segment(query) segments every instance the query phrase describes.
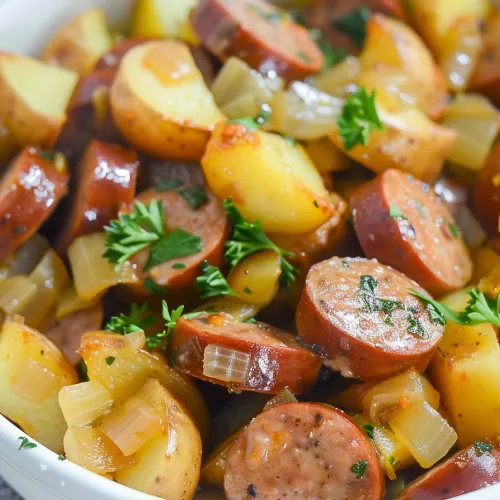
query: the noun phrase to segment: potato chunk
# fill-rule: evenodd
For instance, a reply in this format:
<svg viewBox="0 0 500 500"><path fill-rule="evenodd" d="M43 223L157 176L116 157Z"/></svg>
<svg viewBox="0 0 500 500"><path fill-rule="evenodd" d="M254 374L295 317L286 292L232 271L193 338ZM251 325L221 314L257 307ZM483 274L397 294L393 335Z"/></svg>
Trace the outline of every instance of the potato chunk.
<svg viewBox="0 0 500 500"><path fill-rule="evenodd" d="M24 57L6 53L0 53L0 118L12 135L13 140L17 143L24 146L38 146L44 149L50 149L57 137L63 124L66 120L66 108L78 79L78 75L72 71L55 67L28 57Z"/></svg>
<svg viewBox="0 0 500 500"><path fill-rule="evenodd" d="M281 232L287 234L299 234L314 230L332 215L333 209L321 177L302 146L293 143L278 135L257 130L250 130L239 124L229 123L220 123L215 129L202 160L202 167L211 190L220 198L231 197L234 203L244 216L252 221L259 219L265 231Z"/></svg>
<svg viewBox="0 0 500 500"><path fill-rule="evenodd" d="M82 75L88 74L99 58L111 48L112 40L106 24L106 20L103 11L99 9L90 9L65 24L52 36L43 52L42 57L47 62L76 72Z"/></svg>
<svg viewBox="0 0 500 500"><path fill-rule="evenodd" d="M206 86L201 73L196 66L187 45L174 40L147 42L131 50L124 56L111 90L111 103L113 116L124 137L136 148L160 158L172 158L197 160L201 159L211 131L216 123L225 117L215 104L212 94Z"/></svg>
<svg viewBox="0 0 500 500"><path fill-rule="evenodd" d="M74 368L69 365L55 345L37 331L15 321L7 321L0 332L0 413L20 426L25 432L45 446L57 453L63 452L63 437L67 427L58 400L59 390L63 387L77 383L78 379Z"/></svg>

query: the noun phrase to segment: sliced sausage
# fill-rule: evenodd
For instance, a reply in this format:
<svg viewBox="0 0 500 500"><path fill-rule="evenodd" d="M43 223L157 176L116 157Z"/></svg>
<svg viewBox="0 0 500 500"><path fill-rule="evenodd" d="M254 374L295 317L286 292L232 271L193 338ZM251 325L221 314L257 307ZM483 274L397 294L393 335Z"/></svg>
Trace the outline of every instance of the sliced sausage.
<svg viewBox="0 0 500 500"><path fill-rule="evenodd" d="M360 188L352 195L351 202L354 226L361 245L367 257L374 258L397 269L416 281L433 295L440 296L462 287L469 281L472 271L472 262L459 230L448 210L427 185L400 171L388 170Z"/></svg>
<svg viewBox="0 0 500 500"><path fill-rule="evenodd" d="M276 406L257 416L243 431L234 444L227 459L224 480L224 488L228 500L246 500L250 499L275 500L288 498L330 500L381 500L384 493L384 477L374 448L364 431L342 411L316 403L291 403Z"/></svg>
<svg viewBox="0 0 500 500"><path fill-rule="evenodd" d="M191 23L207 49L223 61L232 56L240 57L253 68L265 74L272 72L289 80L302 80L309 75L318 72L323 67L323 56L319 48L311 38L307 29L295 23L285 12L263 0L234 1L230 0L201 0L198 6L191 15Z"/></svg>
<svg viewBox="0 0 500 500"><path fill-rule="evenodd" d="M100 330L103 320L103 309L101 304L96 304L98 305L75 311L53 322L45 333L45 336L51 340L58 347L69 363L75 366L81 361L81 355L78 351L81 339L85 333Z"/></svg>
<svg viewBox="0 0 500 500"><path fill-rule="evenodd" d="M476 441L476 443L456 454L433 468L410 485L400 494L399 500L444 500L454 498L466 493L475 491L500 482L500 449L496 440L486 442Z"/></svg>
<svg viewBox="0 0 500 500"><path fill-rule="evenodd" d="M75 237L102 231L104 226L117 217L119 209L125 204L131 204L135 195L138 163L136 152L117 145L107 144L94 139L89 145L84 156L78 166L78 178L74 187L75 189L73 204L58 246L62 253Z"/></svg>
<svg viewBox="0 0 500 500"><path fill-rule="evenodd" d="M230 387L235 390L249 390L257 392L277 393L287 387L294 394L304 393L316 382L321 364L321 359L310 350L300 345L292 334L263 323L253 324L241 322L223 313L204 313L192 319L180 318L173 335L173 348L175 352L175 363L178 368L192 376Z"/></svg>
<svg viewBox="0 0 500 500"><path fill-rule="evenodd" d="M0 182L0 262L4 261L20 244L29 238L52 213L63 196L67 193L69 177L65 167L56 166L50 157L34 148L29 147L24 149L12 162Z"/></svg>
<svg viewBox="0 0 500 500"><path fill-rule="evenodd" d="M137 200L147 205L153 200L162 201L165 223L168 231L182 229L201 238L202 242L202 251L180 258L168 261L152 268L148 271L143 271L149 257L150 250L148 249L135 254L130 261L136 266L136 274L142 280L149 278L168 290L185 290L194 284L195 278L199 275L202 262L206 261L215 266L220 267L223 263L224 245L228 231L228 220L223 206L209 190L205 189L208 201L197 209L193 209L182 195L182 190L191 187L187 184L182 187L158 192L154 189L150 189L141 193ZM144 298L149 298L149 293L142 284L128 285L136 294ZM159 184L156 189L162 189ZM192 290L189 295L193 295Z"/></svg>
<svg viewBox="0 0 500 500"><path fill-rule="evenodd" d="M430 314L421 301L407 292L409 288L425 293L417 284L402 274L373 260L358 258L335 258L313 265L307 276L306 283L296 313L297 332L307 344L318 345L323 349L328 366L339 371L345 376L364 380L386 378L413 367L421 372L425 370L442 336L443 326L431 320Z"/></svg>

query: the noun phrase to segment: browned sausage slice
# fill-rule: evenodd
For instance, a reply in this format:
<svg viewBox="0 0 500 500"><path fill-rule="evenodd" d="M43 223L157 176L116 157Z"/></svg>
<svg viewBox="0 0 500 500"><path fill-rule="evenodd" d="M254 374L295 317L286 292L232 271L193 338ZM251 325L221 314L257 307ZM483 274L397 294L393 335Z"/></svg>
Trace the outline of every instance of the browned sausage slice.
<svg viewBox="0 0 500 500"><path fill-rule="evenodd" d="M83 335L88 332L100 330L103 320L103 309L101 303L97 305L76 311L61 318L54 321L45 334L61 351L69 363L75 366L80 362L81 356L78 350L80 346L80 342Z"/></svg>
<svg viewBox="0 0 500 500"><path fill-rule="evenodd" d="M34 148L28 147L23 150L12 162L0 182L0 262L9 256L23 241L27 240L52 213L63 196L67 193L67 189L69 177L65 166L56 166L51 157L44 154Z"/></svg>
<svg viewBox="0 0 500 500"><path fill-rule="evenodd" d="M138 164L136 151L123 148L117 145L107 144L94 139L89 145L83 158L78 167L78 178L76 183L73 204L59 246L60 251L64 251L74 238L95 232L100 232L112 220L117 218L118 212L123 205L132 203L135 193Z"/></svg>
<svg viewBox="0 0 500 500"><path fill-rule="evenodd" d="M173 348L175 352L175 364L181 370L195 377L230 387L235 390L249 390L257 392L276 393L287 387L294 394L306 392L316 382L321 363L321 359L311 351L300 345L292 334L263 323L251 324L241 322L223 313L204 313L192 319L181 318L173 334Z"/></svg>
<svg viewBox="0 0 500 500"><path fill-rule="evenodd" d="M306 283L296 314L296 323L299 334L306 343L322 346L329 367L340 371L344 376L365 380L388 377L411 368L421 371L425 370L442 336L444 326L431 321L429 313L418 299L408 293L408 289L412 288L425 293L417 284L402 274L373 260L358 258L333 258L313 266L307 275Z"/></svg>
<svg viewBox="0 0 500 500"><path fill-rule="evenodd" d="M362 247L367 257L374 258L397 269L416 281L433 295L440 296L462 287L469 281L472 271L472 263L458 228L448 210L430 190L429 186L400 171L388 170L360 188L352 195L351 202L354 226Z"/></svg>
<svg viewBox="0 0 500 500"><path fill-rule="evenodd" d="M486 442L476 441L476 443L454 455L419 478L405 489L398 499L403 500L444 500L453 498L466 493L475 491L500 482L500 449L497 442L490 441ZM485 498L491 499L499 497L498 490L495 496L486 495Z"/></svg>
<svg viewBox="0 0 500 500"><path fill-rule="evenodd" d="M381 500L384 492L384 479L375 450L366 434L343 412L321 404L309 403L290 403L276 406L259 415L249 424L236 441L229 454L225 468L224 487L228 500L247 500L254 498L258 500L299 499L334 500Z"/></svg>
<svg viewBox="0 0 500 500"><path fill-rule="evenodd" d="M231 0L202 0L191 16L191 23L207 49L223 61L232 56L236 56L244 60L253 68L265 74L273 72L289 80L302 80L309 75L320 71L323 65L322 53L305 28L297 24L281 10L262 0L235 1Z"/></svg>
<svg viewBox="0 0 500 500"><path fill-rule="evenodd" d="M219 267L223 264L224 245L228 230L228 223L226 213L222 205L212 193L206 188L207 202L198 208L194 210L182 195L182 190L192 186L186 185L179 188L158 192L154 189L150 189L141 193L137 200L147 205L153 200L162 200L165 223L168 231L173 231L180 228L201 238L202 242L202 251L180 258L168 261L153 268L146 272L142 271L149 257L149 248L132 257L131 261L136 267L136 275L143 280L149 277L159 285L169 290L185 290L194 284L195 278L199 275L202 262L206 260L213 265ZM142 284L136 285L128 285L137 295L147 298L149 293L144 288ZM193 295L190 289L188 294ZM161 189L160 185L155 189Z"/></svg>

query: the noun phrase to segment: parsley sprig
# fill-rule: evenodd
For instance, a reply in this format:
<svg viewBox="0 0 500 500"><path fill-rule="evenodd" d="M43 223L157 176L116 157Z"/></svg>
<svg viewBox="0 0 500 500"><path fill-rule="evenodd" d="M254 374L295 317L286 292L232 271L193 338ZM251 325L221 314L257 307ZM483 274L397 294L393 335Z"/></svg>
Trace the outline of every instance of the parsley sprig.
<svg viewBox="0 0 500 500"><path fill-rule="evenodd" d="M206 300L206 299L218 296L234 296L236 295L231 288L227 281L218 267L211 265L206 261L202 263L202 274L196 278L195 286L200 295L201 300Z"/></svg>
<svg viewBox="0 0 500 500"><path fill-rule="evenodd" d="M462 325L472 326L484 323L490 323L500 327L500 315L499 311L500 301L500 294L496 299L485 296L484 293L473 288L466 291L470 296L470 301L464 311L460 312L456 312L448 306L430 298L413 289L409 289L409 292L419 298L424 302L433 322L445 325L449 321Z"/></svg>
<svg viewBox="0 0 500 500"><path fill-rule="evenodd" d="M384 127L377 113L375 102L375 89L369 95L364 87L360 87L355 93L348 97L341 114L337 120L340 136L344 145L347 150L352 150L357 144L367 145L372 131L376 129L383 130Z"/></svg>
<svg viewBox="0 0 500 500"><path fill-rule="evenodd" d="M349 11L344 17L333 22L333 25L343 33L351 38L356 45L361 49L364 45L367 32L366 25L371 16L371 10L365 4Z"/></svg>
<svg viewBox="0 0 500 500"><path fill-rule="evenodd" d="M177 322L182 315L184 308L183 304L170 312L167 302L163 299L162 306L162 316L165 322L166 329L159 333L146 337L146 344L149 349L153 349L157 347L161 344L163 340L169 338L173 330L177 326Z"/></svg>
<svg viewBox="0 0 500 500"><path fill-rule="evenodd" d="M32 442L26 437L21 436L17 439L21 440L20 447L19 445L18 452L19 450L28 449L32 449L37 447L37 444L33 442Z"/></svg>
<svg viewBox="0 0 500 500"><path fill-rule="evenodd" d="M289 262L285 257L294 257L293 253L280 248L271 241L264 232L261 224L258 219L255 223L251 223L244 218L238 210L230 198L226 198L223 203L233 227L233 233L231 239L226 242L226 247L225 258L232 268L234 267L247 257L261 250L272 250L279 254L282 273L281 278L283 283L286 287L290 287L295 281L296 277L300 271Z"/></svg>
<svg viewBox="0 0 500 500"><path fill-rule="evenodd" d="M146 301L140 308L137 303L133 303L129 315L122 313L118 316L112 316L105 326L106 331L118 333L124 335L137 331L144 330L153 326L155 322L155 318L149 311L149 305Z"/></svg>

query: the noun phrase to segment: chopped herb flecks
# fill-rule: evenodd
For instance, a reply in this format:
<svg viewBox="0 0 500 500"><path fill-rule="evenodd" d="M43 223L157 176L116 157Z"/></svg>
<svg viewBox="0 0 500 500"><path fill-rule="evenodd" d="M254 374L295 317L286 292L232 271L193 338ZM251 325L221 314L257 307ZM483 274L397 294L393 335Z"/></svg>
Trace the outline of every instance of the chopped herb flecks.
<svg viewBox="0 0 500 500"><path fill-rule="evenodd" d="M365 460L360 460L351 466L350 470L356 477L356 479L361 479L364 475L368 466L368 462Z"/></svg>

